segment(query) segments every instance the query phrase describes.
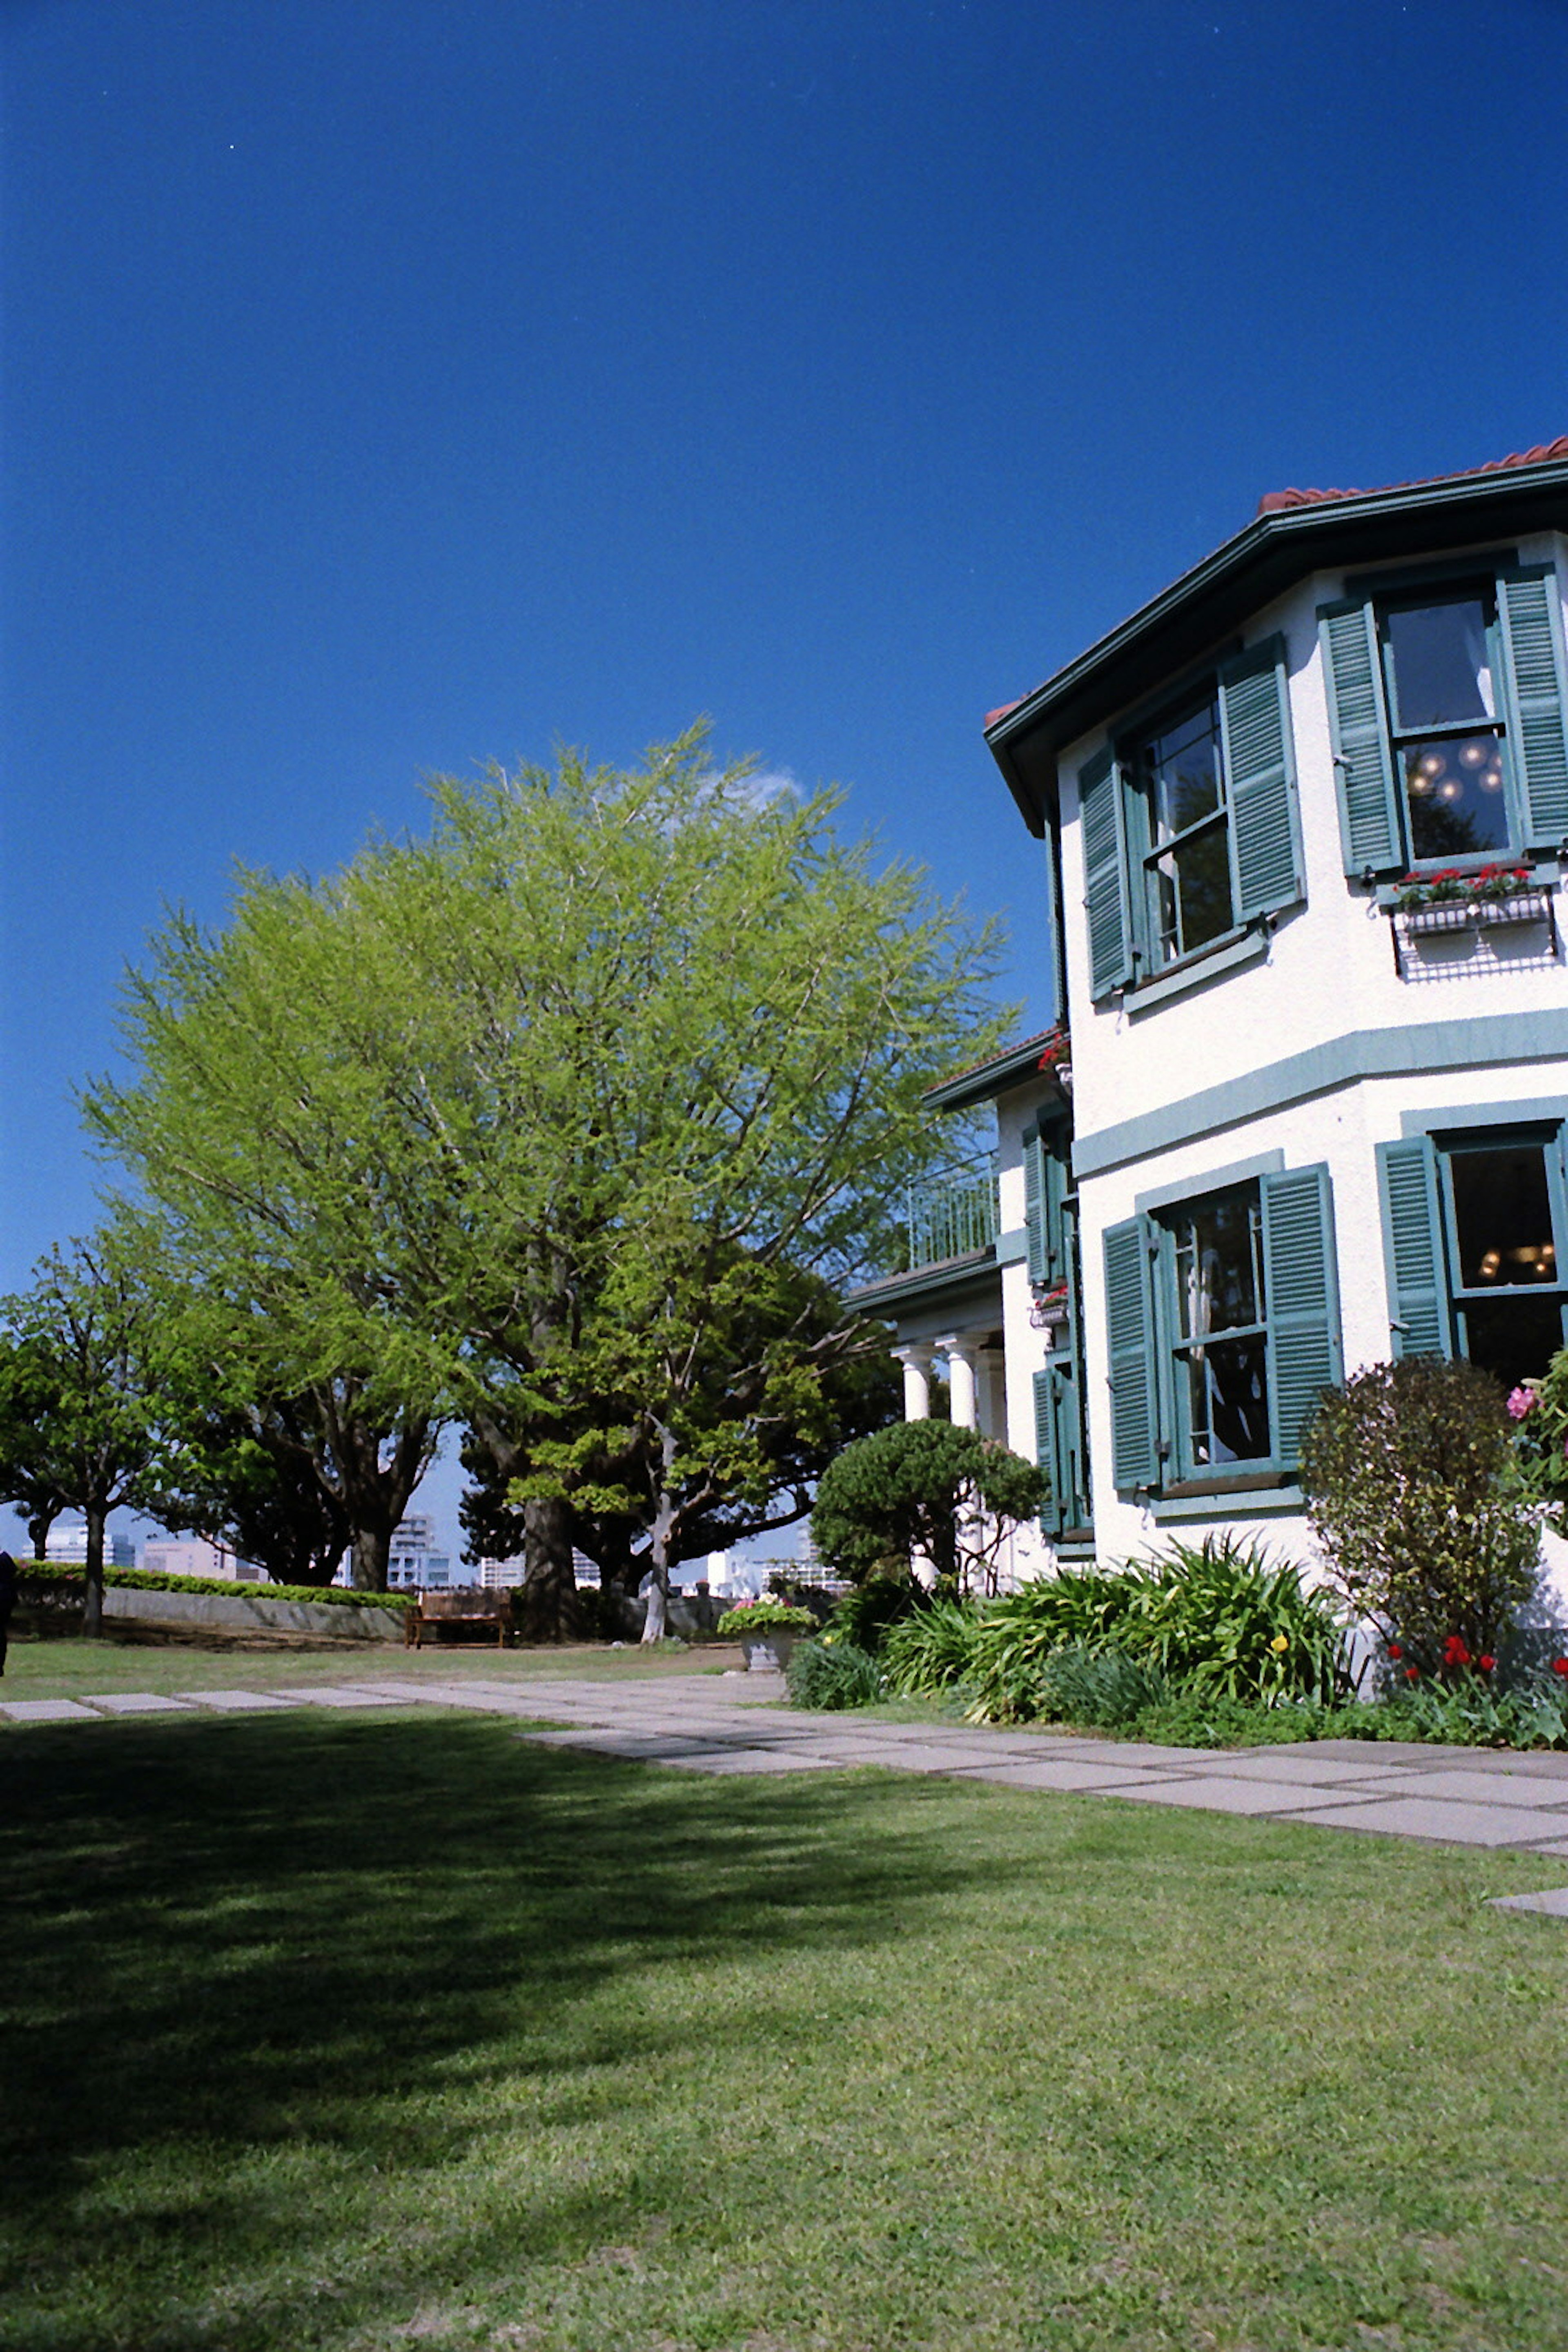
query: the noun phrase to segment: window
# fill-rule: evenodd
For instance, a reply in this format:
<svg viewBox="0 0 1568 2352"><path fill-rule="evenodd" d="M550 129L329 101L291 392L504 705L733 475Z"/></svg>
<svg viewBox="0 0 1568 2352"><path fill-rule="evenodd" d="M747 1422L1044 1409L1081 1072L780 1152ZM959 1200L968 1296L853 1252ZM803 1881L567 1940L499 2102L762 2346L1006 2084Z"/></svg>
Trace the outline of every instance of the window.
<svg viewBox="0 0 1568 2352"><path fill-rule="evenodd" d="M1560 590L1551 567L1533 567L1381 596L1361 595L1324 608L1321 614L1346 872L1388 874L1408 866L1555 848L1568 832L1568 736L1565 731Z"/></svg>
<svg viewBox="0 0 1568 2352"><path fill-rule="evenodd" d="M1219 1492L1232 1476L1289 1470L1298 1459L1300 1433L1322 1388L1339 1380L1341 1364L1330 1185L1326 1166L1237 1181L1112 1226L1104 1235L1114 1482L1124 1492L1195 1482Z"/></svg>
<svg viewBox="0 0 1568 2352"><path fill-rule="evenodd" d="M1565 1339L1568 1202L1562 1129L1555 1127L1490 1128L1439 1137L1415 1137L1378 1147L1394 1353L1462 1356L1493 1371L1508 1389L1540 1377Z"/></svg>
<svg viewBox="0 0 1568 2352"><path fill-rule="evenodd" d="M1249 922L1299 901L1303 895L1283 646L1278 636L1226 664L1102 750L1079 774L1093 997L1097 999L1210 948Z"/></svg>

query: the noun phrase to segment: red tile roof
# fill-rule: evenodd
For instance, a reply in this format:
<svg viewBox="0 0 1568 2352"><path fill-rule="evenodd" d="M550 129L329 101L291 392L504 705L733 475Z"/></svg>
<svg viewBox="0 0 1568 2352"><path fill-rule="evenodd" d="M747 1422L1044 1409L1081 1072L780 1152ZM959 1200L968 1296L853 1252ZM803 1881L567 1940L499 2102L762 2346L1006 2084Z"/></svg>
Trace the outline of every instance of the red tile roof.
<svg viewBox="0 0 1568 2352"><path fill-rule="evenodd" d="M1422 478L1416 481L1384 487L1390 488L1414 488L1568 458L1568 436L1457 473ZM1257 511L1260 515L1377 493L1348 488L1289 488L1263 495Z"/></svg>

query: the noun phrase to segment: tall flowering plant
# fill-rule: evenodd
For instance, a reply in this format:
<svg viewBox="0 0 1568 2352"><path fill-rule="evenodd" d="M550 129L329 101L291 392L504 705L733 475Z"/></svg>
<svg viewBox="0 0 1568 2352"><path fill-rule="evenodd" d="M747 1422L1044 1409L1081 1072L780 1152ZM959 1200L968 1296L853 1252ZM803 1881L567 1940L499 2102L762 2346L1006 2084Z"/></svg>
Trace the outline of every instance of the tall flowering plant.
<svg viewBox="0 0 1568 2352"><path fill-rule="evenodd" d="M1568 1349L1557 1352L1542 1379L1516 1386L1507 1398L1507 1411L1513 1426L1513 1455L1516 1478L1527 1496L1541 1507L1544 1519L1560 1533L1568 1534Z"/></svg>

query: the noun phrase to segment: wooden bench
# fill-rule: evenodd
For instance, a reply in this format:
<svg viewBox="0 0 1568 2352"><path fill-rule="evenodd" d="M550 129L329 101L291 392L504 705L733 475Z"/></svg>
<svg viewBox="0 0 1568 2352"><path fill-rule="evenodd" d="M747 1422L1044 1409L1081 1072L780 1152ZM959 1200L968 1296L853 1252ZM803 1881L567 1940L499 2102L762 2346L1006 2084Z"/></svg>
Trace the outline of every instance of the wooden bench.
<svg viewBox="0 0 1568 2352"><path fill-rule="evenodd" d="M419 1593L416 1606L405 1612L405 1646L422 1647L426 1631L474 1627L495 1628L498 1647L503 1645L513 1626L512 1593L508 1590L475 1590Z"/></svg>

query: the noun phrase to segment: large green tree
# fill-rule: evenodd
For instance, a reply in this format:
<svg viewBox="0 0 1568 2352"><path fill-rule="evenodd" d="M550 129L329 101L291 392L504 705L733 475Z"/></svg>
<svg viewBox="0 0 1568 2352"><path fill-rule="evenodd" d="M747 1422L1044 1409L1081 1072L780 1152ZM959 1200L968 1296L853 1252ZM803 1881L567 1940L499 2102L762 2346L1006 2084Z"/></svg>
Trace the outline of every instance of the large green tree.
<svg viewBox="0 0 1568 2352"><path fill-rule="evenodd" d="M1002 1033L987 1001L994 940L933 899L918 874L835 836L838 796L763 793L749 765L716 768L698 730L628 771L593 769L570 753L555 768L433 784L434 827L424 840L378 844L323 884L244 877L231 923L216 936L176 920L131 988L125 1039L133 1076L92 1096L89 1115L164 1214L180 1258L234 1313L242 1345L266 1356L273 1392L298 1396L351 1376L384 1472L402 1432L432 1433L445 1415L525 1433L516 1494L526 1522L531 1573L565 1591L574 1510L618 1514L648 1528L655 1636L684 1529L731 1499L757 1508L784 1424L826 1431L825 1381L869 1343L859 1318L792 1306L793 1287L814 1281L835 1297L885 1253L905 1184L942 1155L922 1094L964 1048L983 1053ZM368 1473L354 1493L356 1574L385 1563Z"/></svg>
<svg viewBox="0 0 1568 2352"><path fill-rule="evenodd" d="M157 1459L163 1305L136 1254L112 1231L50 1251L38 1264L31 1289L0 1304L5 1337L7 1440L14 1469L10 1487L25 1498L80 1510L87 1525L85 1633L93 1637L101 1631L105 1525L110 1509L139 1501ZM30 1399L37 1416L24 1426L16 1409Z"/></svg>

